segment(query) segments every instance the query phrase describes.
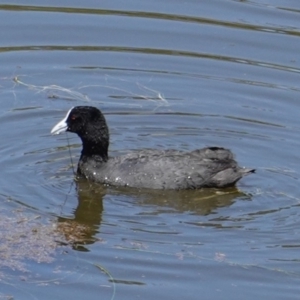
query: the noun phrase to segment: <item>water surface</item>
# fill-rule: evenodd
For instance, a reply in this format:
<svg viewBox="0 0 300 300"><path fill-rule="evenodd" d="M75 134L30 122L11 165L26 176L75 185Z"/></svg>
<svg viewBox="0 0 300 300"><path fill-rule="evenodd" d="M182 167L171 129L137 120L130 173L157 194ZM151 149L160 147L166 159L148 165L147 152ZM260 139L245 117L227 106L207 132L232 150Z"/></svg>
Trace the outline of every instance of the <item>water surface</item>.
<svg viewBox="0 0 300 300"><path fill-rule="evenodd" d="M299 1L163 1L90 1L72 1L44 3L33 1L0 2L0 77L2 141L0 150L1 230L0 299L83 299L144 299L200 299L244 299L263 298L274 299L299 299L299 228L300 222L299 179L299 60L300 36ZM93 105L101 108L107 118L111 135L110 155L117 155L133 149L150 148L191 150L206 146L223 146L232 149L241 165L256 168L258 172L241 180L235 188L221 190L187 191L156 191L112 188L74 180L72 164L76 168L81 146L78 137L73 134L50 136L51 127L74 105Z"/></svg>

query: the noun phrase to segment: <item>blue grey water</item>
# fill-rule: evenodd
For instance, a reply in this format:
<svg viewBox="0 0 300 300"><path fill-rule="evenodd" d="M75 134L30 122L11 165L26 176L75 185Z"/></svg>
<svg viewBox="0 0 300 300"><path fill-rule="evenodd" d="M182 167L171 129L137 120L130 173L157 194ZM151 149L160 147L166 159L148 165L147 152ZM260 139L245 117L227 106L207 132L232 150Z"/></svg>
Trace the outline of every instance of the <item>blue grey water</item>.
<svg viewBox="0 0 300 300"><path fill-rule="evenodd" d="M300 290L299 240L300 230L299 156L300 42L300 2L295 0L210 1L93 1L30 1L0 1L0 95L1 99L0 214L0 299L83 299L165 299L231 299L298 299ZM242 179L236 189L188 191L157 191L107 187L74 179L72 165L76 165L81 149L80 141L74 133L51 137L50 130L65 114L74 105L97 105L106 116L111 136L110 153L116 155L143 148L191 150L208 146L222 146L232 149L240 165L256 168L257 173Z"/></svg>

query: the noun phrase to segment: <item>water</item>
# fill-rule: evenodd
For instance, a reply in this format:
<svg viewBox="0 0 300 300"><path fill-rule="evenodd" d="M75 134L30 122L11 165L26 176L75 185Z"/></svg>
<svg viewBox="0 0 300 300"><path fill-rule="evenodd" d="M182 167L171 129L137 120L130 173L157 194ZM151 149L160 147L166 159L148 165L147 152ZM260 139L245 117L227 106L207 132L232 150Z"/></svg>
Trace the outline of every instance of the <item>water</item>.
<svg viewBox="0 0 300 300"><path fill-rule="evenodd" d="M0 168L1 230L0 299L82 299L138 299L170 298L177 299L212 299L251 299L255 298L282 299L299 299L299 239L300 229L299 173L299 60L300 36L299 1L146 1L90 1L73 1L41 3L37 1L0 2L0 37L1 151ZM68 144L75 167L80 151L80 141L74 134L50 136L50 129L73 105L92 105L100 107L107 117L111 135L110 155L117 155L131 149L152 148L190 150L206 146L223 146L232 149L241 165L256 168L258 173L242 179L236 189L193 191L151 191L105 187L74 179Z"/></svg>

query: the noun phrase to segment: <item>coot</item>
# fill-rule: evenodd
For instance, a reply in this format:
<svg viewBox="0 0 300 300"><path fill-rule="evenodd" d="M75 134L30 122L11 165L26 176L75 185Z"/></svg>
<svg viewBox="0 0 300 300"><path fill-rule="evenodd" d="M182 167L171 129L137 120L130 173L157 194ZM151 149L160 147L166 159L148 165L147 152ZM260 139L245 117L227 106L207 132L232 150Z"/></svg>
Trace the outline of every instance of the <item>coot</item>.
<svg viewBox="0 0 300 300"><path fill-rule="evenodd" d="M121 156L113 157L108 157L109 137L109 130L104 116L98 108L89 106L77 106L70 109L62 120L53 127L51 134L57 134L67 131L77 133L81 139L83 148L79 159L77 172L88 179L97 182L117 186L128 186L138 188L163 189L197 189L206 187L213 188L211 187L221 188L231 186L244 176L255 171L254 169L243 168L239 167L230 150L218 147L209 147L188 152L176 150L144 150L134 151Z"/></svg>

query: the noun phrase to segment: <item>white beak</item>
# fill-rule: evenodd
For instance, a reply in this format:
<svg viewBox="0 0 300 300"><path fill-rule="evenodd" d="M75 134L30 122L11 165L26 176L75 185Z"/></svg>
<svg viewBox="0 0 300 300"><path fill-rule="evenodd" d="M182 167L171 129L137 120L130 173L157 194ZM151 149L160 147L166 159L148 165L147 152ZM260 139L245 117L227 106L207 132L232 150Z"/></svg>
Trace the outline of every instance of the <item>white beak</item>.
<svg viewBox="0 0 300 300"><path fill-rule="evenodd" d="M52 135L57 134L59 134L63 132L66 132L68 128L67 121L68 118L70 113L73 108L73 106L67 113L65 117L52 128L51 133Z"/></svg>

